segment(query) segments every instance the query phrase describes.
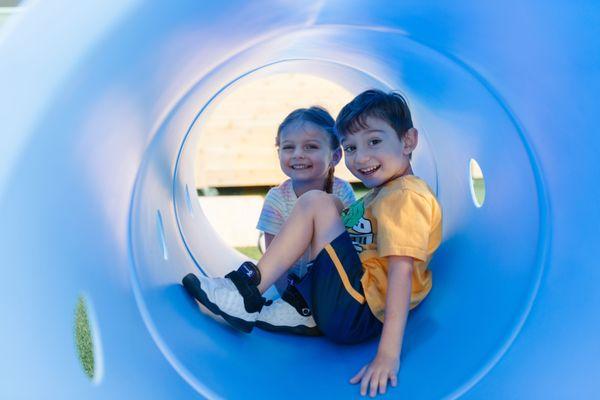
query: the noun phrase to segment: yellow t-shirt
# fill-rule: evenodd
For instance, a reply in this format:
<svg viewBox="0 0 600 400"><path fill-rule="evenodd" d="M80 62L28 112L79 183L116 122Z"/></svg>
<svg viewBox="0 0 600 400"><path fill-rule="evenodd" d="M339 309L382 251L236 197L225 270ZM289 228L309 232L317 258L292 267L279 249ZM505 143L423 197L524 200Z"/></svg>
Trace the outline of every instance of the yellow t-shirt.
<svg viewBox="0 0 600 400"><path fill-rule="evenodd" d="M369 192L342 212L342 219L362 262L364 273L361 281L367 302L374 315L383 322L386 298L388 265L386 256L408 256L414 258L411 292L410 309L415 308L426 296L432 288L432 277L428 265L433 253L440 246L442 229L442 214L440 206L434 194L424 181L413 175L405 175Z"/></svg>

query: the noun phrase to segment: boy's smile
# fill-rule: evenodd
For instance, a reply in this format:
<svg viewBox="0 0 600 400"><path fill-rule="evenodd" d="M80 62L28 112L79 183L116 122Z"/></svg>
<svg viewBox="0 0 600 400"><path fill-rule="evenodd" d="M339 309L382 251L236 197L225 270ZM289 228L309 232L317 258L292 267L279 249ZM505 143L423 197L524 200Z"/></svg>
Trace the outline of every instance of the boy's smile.
<svg viewBox="0 0 600 400"><path fill-rule="evenodd" d="M365 127L353 133L347 134L342 140L346 165L351 172L369 188L378 187L398 177L412 173L410 162L410 155L416 146L418 138L416 129L412 128L407 131L402 141L398 137L394 129L382 119L374 117L367 117Z"/></svg>

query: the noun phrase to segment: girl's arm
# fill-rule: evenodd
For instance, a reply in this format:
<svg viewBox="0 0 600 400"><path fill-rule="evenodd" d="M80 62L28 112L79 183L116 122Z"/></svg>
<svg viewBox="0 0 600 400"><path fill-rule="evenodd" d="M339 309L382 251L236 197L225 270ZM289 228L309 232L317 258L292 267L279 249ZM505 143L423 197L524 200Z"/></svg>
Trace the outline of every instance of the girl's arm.
<svg viewBox="0 0 600 400"><path fill-rule="evenodd" d="M397 386L397 374L399 370L402 343L407 316L409 311L413 263L413 258L402 256L388 256L388 285L386 299L385 317L381 336L376 356L370 363L366 365L349 382L353 384L361 383L360 395L366 395L368 388L370 397L376 396L378 388L380 394L385 394L389 379L391 386Z"/></svg>

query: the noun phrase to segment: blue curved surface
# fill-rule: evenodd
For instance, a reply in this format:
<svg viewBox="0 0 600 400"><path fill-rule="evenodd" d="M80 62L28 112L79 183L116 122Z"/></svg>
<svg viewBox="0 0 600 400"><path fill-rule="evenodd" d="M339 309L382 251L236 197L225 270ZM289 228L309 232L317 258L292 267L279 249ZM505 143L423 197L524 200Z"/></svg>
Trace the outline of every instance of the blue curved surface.
<svg viewBox="0 0 600 400"><path fill-rule="evenodd" d="M51 0L31 3L0 34L0 118L2 129L0 153L0 249L3 266L0 343L0 398L133 398L352 397L359 391L346 382L374 353L376 342L340 347L321 338L304 338L258 332L244 336L200 313L179 287L181 277L192 270L220 276L243 259L215 235L194 198L193 153L204 119L220 96L246 81L281 72L301 71L336 81L355 93L370 87L399 89L407 95L423 138L414 167L436 190L444 209L444 242L432 263L435 290L409 317L398 386L385 396L392 398L592 398L600 395L600 304L598 250L600 218L598 178L600 149L595 118L600 80L600 5L596 2L504 2L500 5L474 1L337 2L231 1L214 4L183 0L161 5L133 0L76 3ZM88 299L95 339L97 374L91 383L81 371L73 339L73 310L80 294ZM470 198L469 160L478 160L486 179L486 203L478 209Z"/></svg>

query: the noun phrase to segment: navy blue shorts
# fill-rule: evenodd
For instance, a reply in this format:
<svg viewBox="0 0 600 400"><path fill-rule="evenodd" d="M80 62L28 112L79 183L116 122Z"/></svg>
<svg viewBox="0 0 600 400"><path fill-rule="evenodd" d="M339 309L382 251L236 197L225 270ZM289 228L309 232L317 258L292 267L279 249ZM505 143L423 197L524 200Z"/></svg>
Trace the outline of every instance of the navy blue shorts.
<svg viewBox="0 0 600 400"><path fill-rule="evenodd" d="M311 309L316 322L321 331L329 338L334 341L344 343L358 343L381 333L383 324L374 316L365 300L364 294L360 280L363 274L362 264L348 233L345 231L324 248L312 262L306 274L296 285Z"/></svg>

